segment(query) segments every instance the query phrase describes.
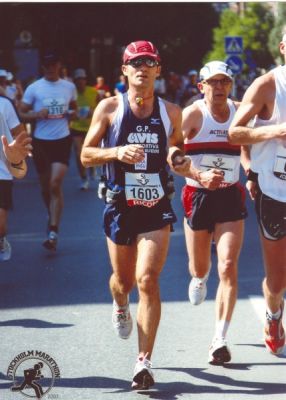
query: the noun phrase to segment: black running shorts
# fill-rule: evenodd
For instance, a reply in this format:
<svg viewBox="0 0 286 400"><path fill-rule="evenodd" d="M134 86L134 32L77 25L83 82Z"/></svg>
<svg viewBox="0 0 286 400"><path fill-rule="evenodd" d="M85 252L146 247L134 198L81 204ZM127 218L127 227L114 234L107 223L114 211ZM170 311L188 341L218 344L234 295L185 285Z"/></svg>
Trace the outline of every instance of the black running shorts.
<svg viewBox="0 0 286 400"><path fill-rule="evenodd" d="M0 208L6 210L12 209L13 204L12 197L12 193L13 181L11 180L0 180Z"/></svg>
<svg viewBox="0 0 286 400"><path fill-rule="evenodd" d="M284 238L286 235L286 203L275 200L268 196L262 193L260 188L257 183L257 193L255 199L255 206L257 218L260 228L262 235L267 239L274 241Z"/></svg>
<svg viewBox="0 0 286 400"><path fill-rule="evenodd" d="M182 201L185 213L189 226L194 230L208 230L210 233L214 231L216 224L244 219L247 217L247 211L245 205L245 190L238 182L237 184L224 188L212 191L206 189L193 187L188 185L185 185L182 190Z"/></svg>
<svg viewBox="0 0 286 400"><path fill-rule="evenodd" d="M51 164L56 162L64 164L69 166L69 162L72 144L72 138L70 134L69 136L56 140L46 140L34 138L32 143L33 149L33 159L38 173L42 174L49 170Z"/></svg>

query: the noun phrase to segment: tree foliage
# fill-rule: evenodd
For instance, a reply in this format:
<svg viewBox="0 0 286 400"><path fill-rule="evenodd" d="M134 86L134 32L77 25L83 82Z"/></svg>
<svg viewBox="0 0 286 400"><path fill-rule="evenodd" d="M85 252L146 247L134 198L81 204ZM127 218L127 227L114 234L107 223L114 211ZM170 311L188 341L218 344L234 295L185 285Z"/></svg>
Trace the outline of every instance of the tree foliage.
<svg viewBox="0 0 286 400"><path fill-rule="evenodd" d="M248 63L249 56L250 54L252 60L258 68L268 68L274 61L271 53L267 46L269 33L274 25L274 19L273 15L270 11L268 3L254 2L244 3L243 10L239 12L234 11L231 9L225 9L221 14L219 26L213 29L213 48L206 56L204 61L207 62L213 60L224 60L226 57L224 45L225 36L241 36L243 39L244 54L242 54L242 59ZM246 63L244 68L248 68Z"/></svg>
<svg viewBox="0 0 286 400"><path fill-rule="evenodd" d="M277 18L276 18L274 26L270 33L269 37L268 46L271 53L273 57L277 64L281 63L282 57L279 51L279 47L278 45L281 39L282 39L282 35L286 33L286 3L280 2L282 3L278 3Z"/></svg>

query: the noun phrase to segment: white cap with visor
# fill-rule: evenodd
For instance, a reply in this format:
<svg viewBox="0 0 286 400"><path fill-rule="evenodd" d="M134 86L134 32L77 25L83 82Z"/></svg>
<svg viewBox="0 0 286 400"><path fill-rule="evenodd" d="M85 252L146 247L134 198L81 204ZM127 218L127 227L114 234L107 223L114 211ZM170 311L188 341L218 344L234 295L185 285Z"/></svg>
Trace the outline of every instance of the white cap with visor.
<svg viewBox="0 0 286 400"><path fill-rule="evenodd" d="M229 65L223 62L219 61L212 61L204 65L200 71L200 80L206 80L211 78L216 75L221 74L222 74L228 77L232 80L233 78L233 74L231 69Z"/></svg>

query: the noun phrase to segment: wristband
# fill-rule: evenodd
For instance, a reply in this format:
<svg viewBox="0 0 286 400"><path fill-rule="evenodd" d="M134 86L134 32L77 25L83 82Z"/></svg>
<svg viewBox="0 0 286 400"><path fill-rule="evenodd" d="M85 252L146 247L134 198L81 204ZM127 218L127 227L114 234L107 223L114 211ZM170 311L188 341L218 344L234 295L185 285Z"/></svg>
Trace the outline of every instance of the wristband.
<svg viewBox="0 0 286 400"><path fill-rule="evenodd" d="M18 163L10 163L10 164L13 168L17 168L21 166L22 165L24 160L23 160Z"/></svg>
<svg viewBox="0 0 286 400"><path fill-rule="evenodd" d="M258 174L254 172L253 172L250 168L247 176L247 180L252 181L257 183L258 179Z"/></svg>
<svg viewBox="0 0 286 400"><path fill-rule="evenodd" d="M14 177L18 179L21 179L26 175L27 171L27 165L25 162L25 160L20 161L22 162L16 163L9 163L7 166L10 172L13 176Z"/></svg>

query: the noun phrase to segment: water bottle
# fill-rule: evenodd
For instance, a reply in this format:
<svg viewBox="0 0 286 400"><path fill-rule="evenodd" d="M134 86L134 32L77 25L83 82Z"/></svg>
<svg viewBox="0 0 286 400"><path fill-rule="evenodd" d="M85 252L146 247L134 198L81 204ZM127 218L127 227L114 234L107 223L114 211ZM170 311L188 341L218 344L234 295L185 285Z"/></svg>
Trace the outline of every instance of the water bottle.
<svg viewBox="0 0 286 400"><path fill-rule="evenodd" d="M175 191L174 178L172 175L169 175L167 180L166 189L166 194L169 200L171 200L173 199L175 195Z"/></svg>
<svg viewBox="0 0 286 400"><path fill-rule="evenodd" d="M106 203L111 204L117 203L115 202L118 201L119 196L120 192L120 188L119 185L115 185L112 190L108 188L106 192Z"/></svg>
<svg viewBox="0 0 286 400"><path fill-rule="evenodd" d="M100 180L98 186L98 195L99 199L104 200L105 200L107 188L107 184L106 183L107 179L105 175L102 175L100 178Z"/></svg>

